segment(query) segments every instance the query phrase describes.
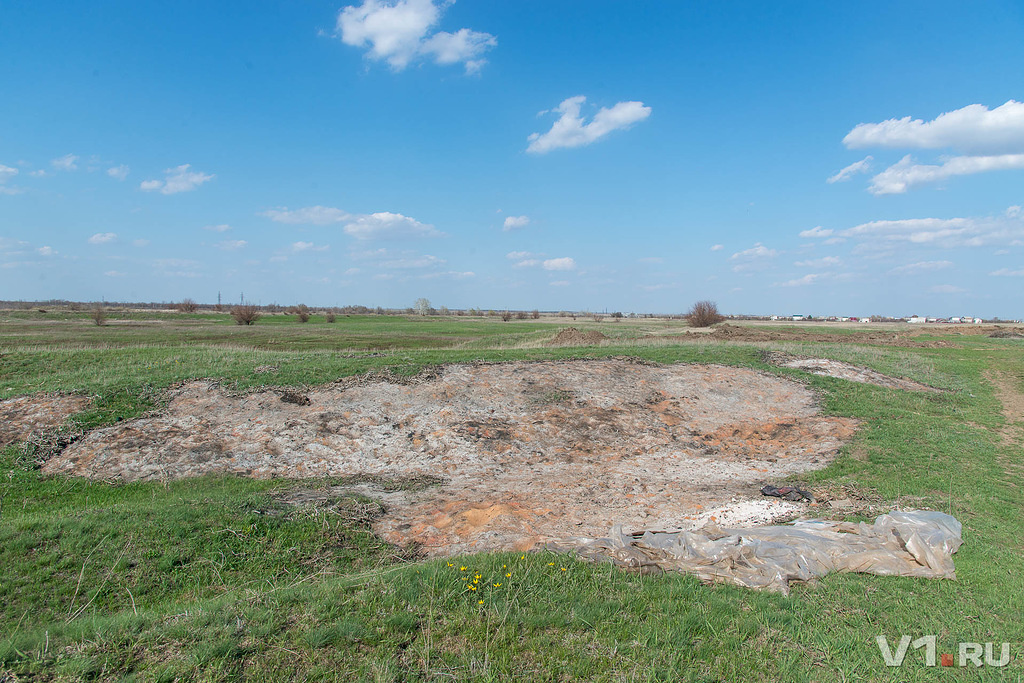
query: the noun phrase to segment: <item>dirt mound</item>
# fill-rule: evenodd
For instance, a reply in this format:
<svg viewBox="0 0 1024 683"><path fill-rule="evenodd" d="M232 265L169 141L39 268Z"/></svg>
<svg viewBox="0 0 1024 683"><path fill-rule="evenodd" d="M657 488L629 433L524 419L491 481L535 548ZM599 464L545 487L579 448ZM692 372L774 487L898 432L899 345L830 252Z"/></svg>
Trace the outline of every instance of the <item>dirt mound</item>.
<svg viewBox="0 0 1024 683"><path fill-rule="evenodd" d="M1015 339L1024 338L1024 328L999 328L987 335L991 338L1002 338Z"/></svg>
<svg viewBox="0 0 1024 683"><path fill-rule="evenodd" d="M13 443L28 441L43 437L64 425L69 416L87 409L93 403L90 398L82 396L54 394L23 396L0 401L0 449Z"/></svg>
<svg viewBox="0 0 1024 683"><path fill-rule="evenodd" d="M43 465L46 472L131 480L189 477L217 471L256 477L356 476L378 481L383 477L442 477L443 483L420 490L392 492L383 503L388 512L374 524L381 536L395 543L417 542L430 554L531 547L554 538L605 534L614 522L633 528L675 529L691 524L703 513L740 495L755 497L761 484L825 465L856 427L855 420L819 416L814 394L798 383L746 369L684 365L660 366L608 359L447 366L416 381L395 382L385 378L356 379L303 393L309 404L282 401L279 390L233 396L212 382L192 382L173 391L166 412L92 432Z"/></svg>
<svg viewBox="0 0 1024 683"><path fill-rule="evenodd" d="M551 341L547 343L547 346L578 346L598 344L609 337L598 331L594 330L582 331L574 327L561 329Z"/></svg>
<svg viewBox="0 0 1024 683"><path fill-rule="evenodd" d="M913 335L904 332L875 330L828 333L813 332L798 328L784 330L722 324L714 328L711 338L724 340L749 342L782 341L883 345L888 346L922 348L938 348L951 346L949 342L938 340L915 340Z"/></svg>
<svg viewBox="0 0 1024 683"><path fill-rule="evenodd" d="M782 354L771 354L768 361L780 366L799 369L818 375L831 377L888 388L925 392L940 392L941 390L909 379L892 377L878 372L874 370L835 360L818 358L796 358Z"/></svg>

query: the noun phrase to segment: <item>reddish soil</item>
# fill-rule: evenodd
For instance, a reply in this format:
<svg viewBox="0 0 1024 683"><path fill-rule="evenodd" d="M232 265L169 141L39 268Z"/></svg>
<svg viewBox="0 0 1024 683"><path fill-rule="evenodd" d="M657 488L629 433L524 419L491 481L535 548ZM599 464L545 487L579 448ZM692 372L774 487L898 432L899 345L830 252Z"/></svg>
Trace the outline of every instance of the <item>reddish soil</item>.
<svg viewBox="0 0 1024 683"><path fill-rule="evenodd" d="M0 401L0 448L19 442L24 442L43 437L63 426L71 415L87 409L92 403L91 399L83 396L55 394L39 394L28 396L22 396Z"/></svg>
<svg viewBox="0 0 1024 683"><path fill-rule="evenodd" d="M620 359L599 360L457 365L405 382L379 377L348 381L296 395L292 390L232 395L211 381L190 382L173 391L166 412L92 432L43 465L46 472L131 481L190 477L215 472L252 476L301 478L347 475L371 478L439 477L444 483L414 492L391 492L382 500L388 512L376 524L377 533L396 543L418 542L429 555L496 549L525 549L556 538L603 535L617 522L629 529L675 529L690 526L711 508L754 496L761 485L825 465L857 428L854 420L819 415L815 395L798 383L744 368L687 365L659 366Z"/></svg>

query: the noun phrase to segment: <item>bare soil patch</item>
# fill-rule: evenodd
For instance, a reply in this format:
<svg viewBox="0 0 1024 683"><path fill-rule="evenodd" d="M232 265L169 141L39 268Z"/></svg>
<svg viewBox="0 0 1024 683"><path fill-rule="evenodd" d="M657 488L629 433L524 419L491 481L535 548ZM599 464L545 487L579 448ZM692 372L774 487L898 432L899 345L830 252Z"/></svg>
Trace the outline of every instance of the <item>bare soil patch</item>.
<svg viewBox="0 0 1024 683"><path fill-rule="evenodd" d="M783 367L799 369L818 375L831 377L888 388L914 391L938 393L942 390L908 379L889 376L871 369L836 360L819 358L797 358L778 353L770 354L770 362Z"/></svg>
<svg viewBox="0 0 1024 683"><path fill-rule="evenodd" d="M920 340L915 338L920 332L904 330L894 331L876 330L856 331L845 333L825 333L813 332L797 327L790 329L766 329L754 326L741 326L725 323L714 327L708 335L694 336L692 332L680 335L659 335L657 339L677 339L681 341L692 341L698 338L739 342L765 342L782 341L861 344L913 348L939 348L952 346L952 342L941 340ZM960 329L942 329L942 333L955 333ZM981 332L968 328L970 334Z"/></svg>
<svg viewBox="0 0 1024 683"><path fill-rule="evenodd" d="M66 424L67 418L90 407L93 400L85 396L58 394L37 394L28 396L22 396L0 401L0 449L13 443L33 441L45 437Z"/></svg>
<svg viewBox="0 0 1024 683"><path fill-rule="evenodd" d="M598 344L609 337L598 331L594 330L582 331L574 327L569 327L559 331L553 339L546 346L578 346Z"/></svg>
<svg viewBox="0 0 1024 683"><path fill-rule="evenodd" d="M418 543L427 554L529 548L553 539L604 534L616 522L628 529L676 529L694 526L716 509L731 509L739 499L760 499L759 486L827 464L858 426L854 419L820 416L815 395L799 383L747 369L688 365L660 366L623 359L451 365L403 382L384 376L353 379L307 392L263 391L234 396L211 381L192 381L172 391L165 412L92 432L43 465L46 472L131 481L187 477L217 472L257 477L289 477L442 478L439 485L376 496L387 510L374 527L386 539L397 544ZM756 507L761 522L793 514L793 508L774 501Z"/></svg>

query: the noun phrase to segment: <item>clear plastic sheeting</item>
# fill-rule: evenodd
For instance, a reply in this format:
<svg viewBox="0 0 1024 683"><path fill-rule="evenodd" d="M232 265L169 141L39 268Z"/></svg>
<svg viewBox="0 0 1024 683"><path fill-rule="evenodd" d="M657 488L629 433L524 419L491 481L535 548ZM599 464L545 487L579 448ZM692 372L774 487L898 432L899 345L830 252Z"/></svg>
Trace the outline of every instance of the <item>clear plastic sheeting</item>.
<svg viewBox="0 0 1024 683"><path fill-rule="evenodd" d="M574 551L582 557L643 571L668 570L692 574L705 581L728 583L751 588L788 593L790 582L811 582L831 572L856 572L880 575L956 579L952 556L962 544L960 522L948 514L932 511L904 511L880 515L873 524L804 519L789 525L725 529L710 525L695 531L626 533L617 525L609 538L584 539L552 544L555 549Z"/></svg>

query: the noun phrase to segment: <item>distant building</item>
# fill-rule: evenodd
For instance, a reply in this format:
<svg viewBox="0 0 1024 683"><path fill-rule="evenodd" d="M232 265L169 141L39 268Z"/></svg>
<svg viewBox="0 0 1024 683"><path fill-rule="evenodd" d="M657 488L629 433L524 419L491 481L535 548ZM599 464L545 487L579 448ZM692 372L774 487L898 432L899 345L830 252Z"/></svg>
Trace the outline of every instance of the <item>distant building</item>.
<svg viewBox="0 0 1024 683"><path fill-rule="evenodd" d="M925 318L917 315L913 315L905 320L910 323L924 323L928 320Z"/></svg>

